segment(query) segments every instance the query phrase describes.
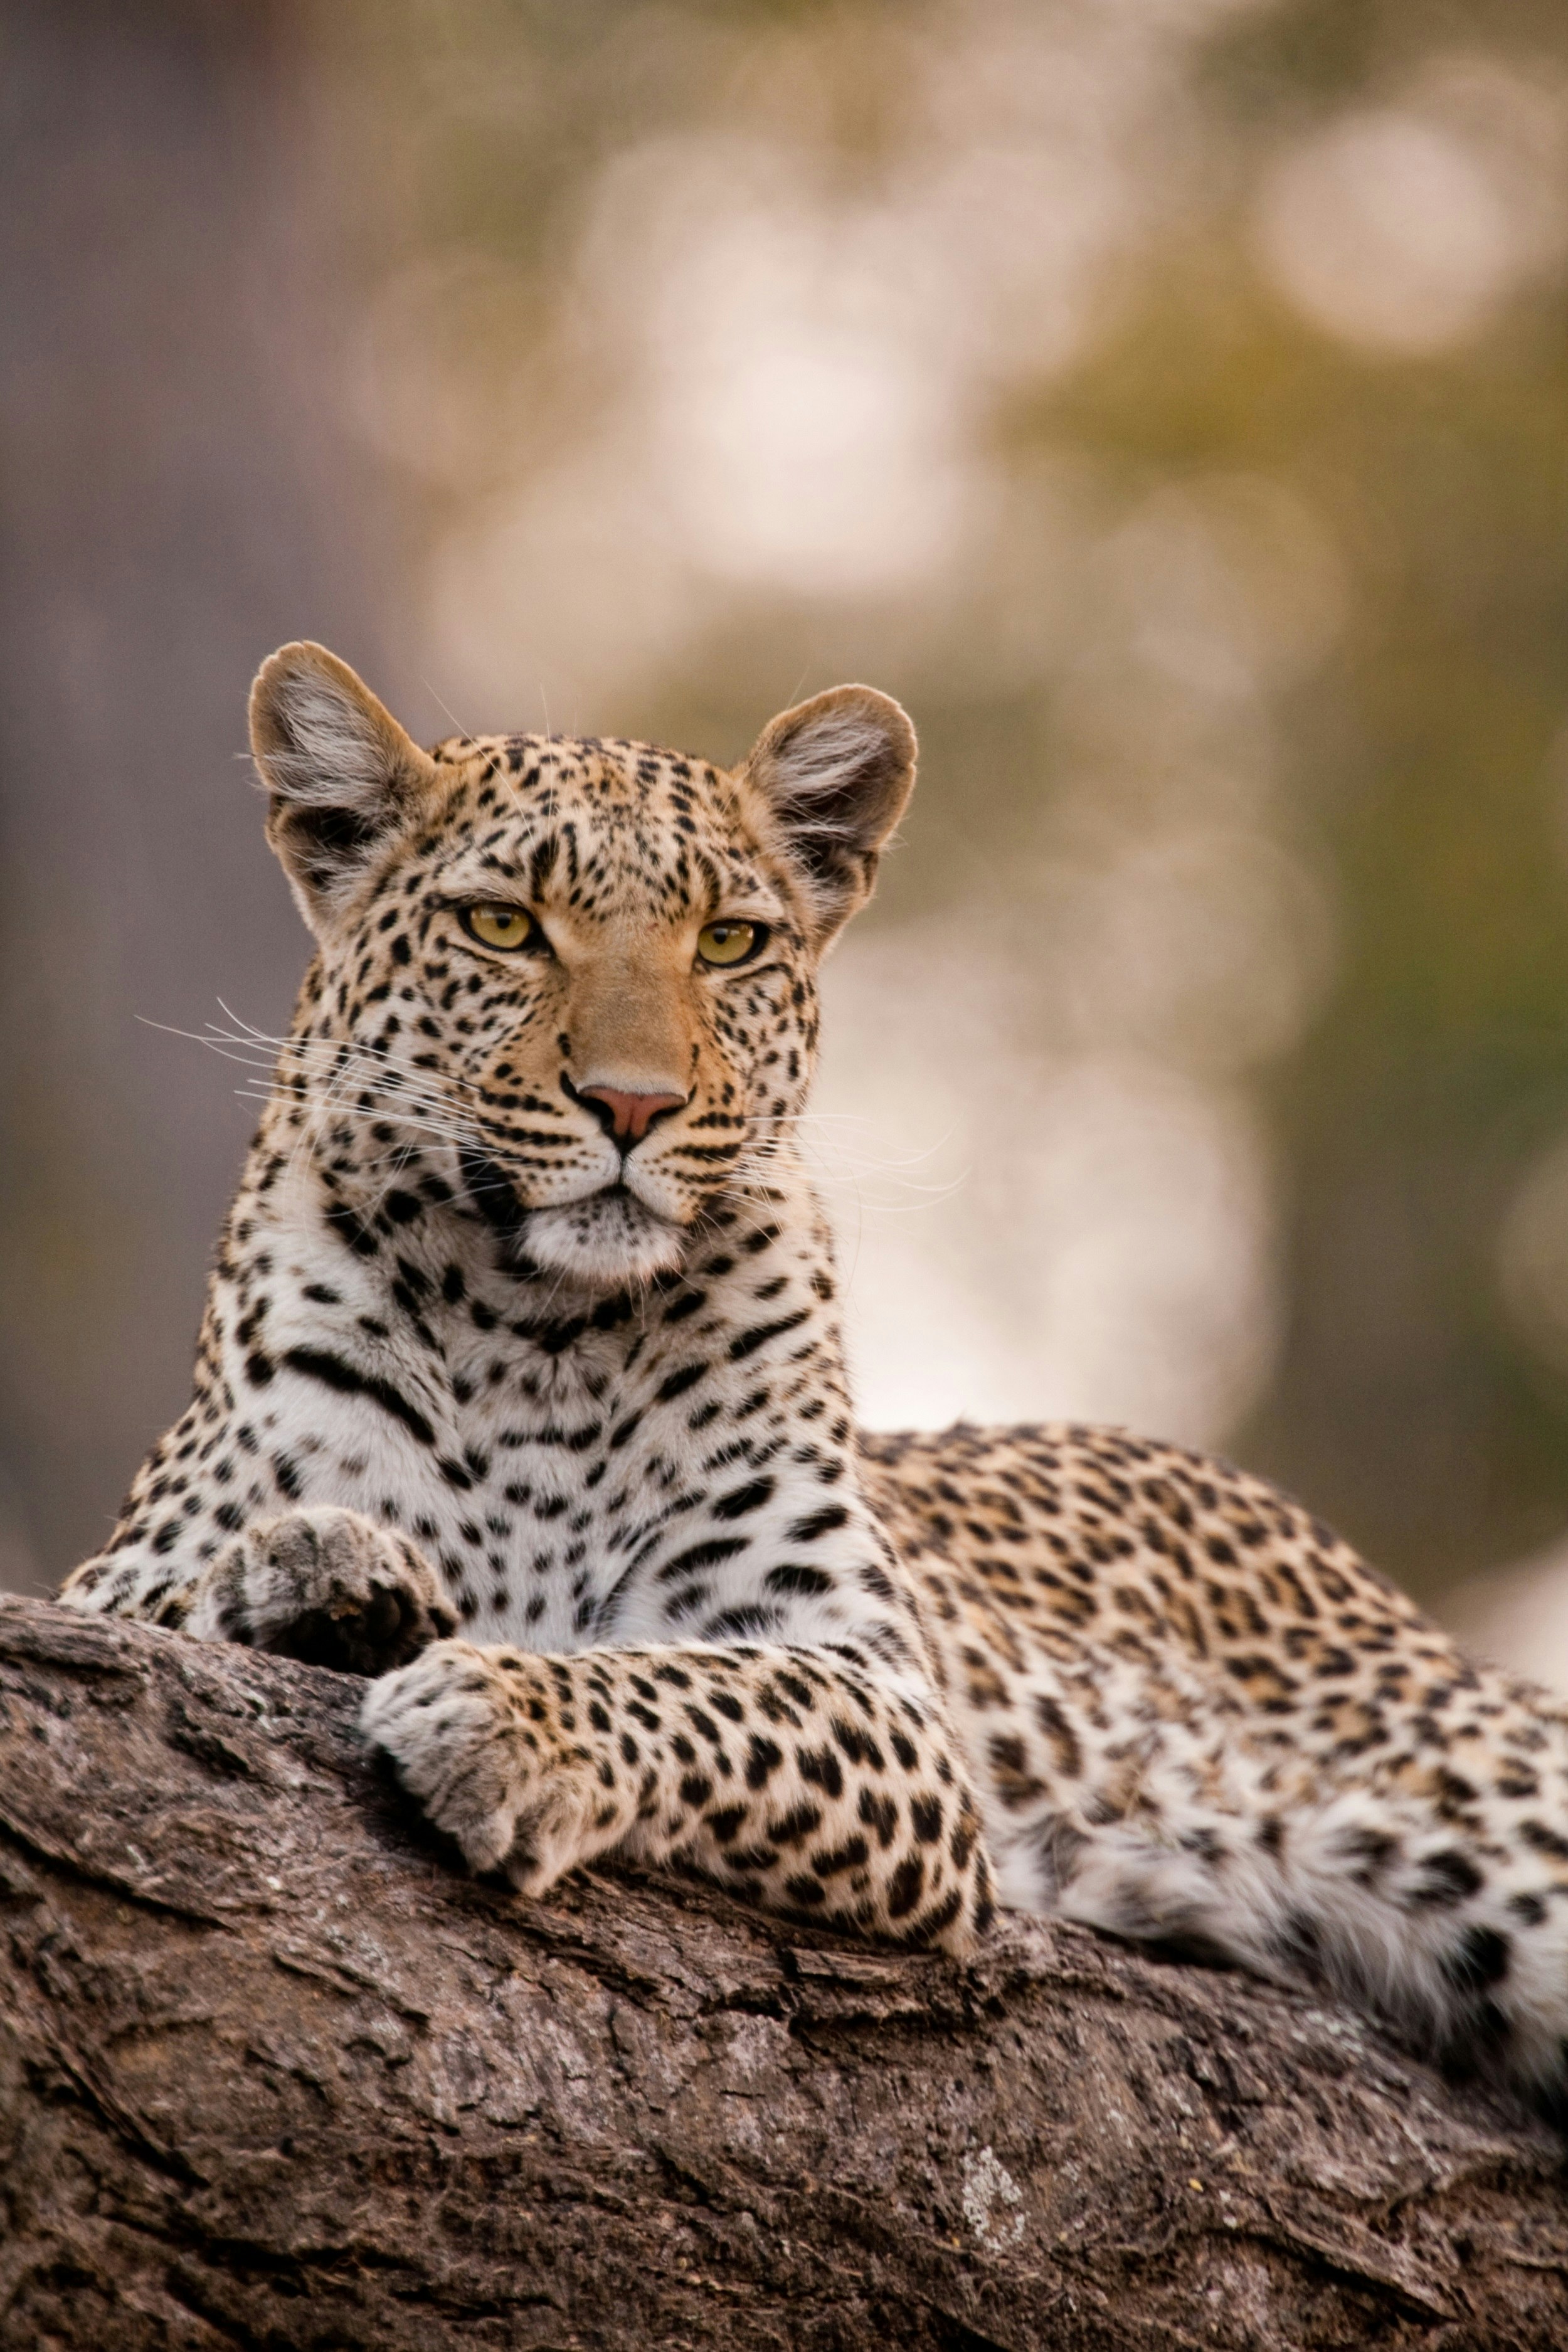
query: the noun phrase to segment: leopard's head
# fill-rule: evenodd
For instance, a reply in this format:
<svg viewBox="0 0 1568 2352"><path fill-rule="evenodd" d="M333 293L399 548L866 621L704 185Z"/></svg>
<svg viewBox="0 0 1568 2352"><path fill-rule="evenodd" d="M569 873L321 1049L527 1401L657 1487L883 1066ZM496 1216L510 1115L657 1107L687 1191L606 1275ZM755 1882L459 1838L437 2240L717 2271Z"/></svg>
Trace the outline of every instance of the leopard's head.
<svg viewBox="0 0 1568 2352"><path fill-rule="evenodd" d="M461 1192L509 1238L515 1258L595 1291L679 1269L705 1213L729 1191L758 1183L805 1100L816 1055L817 965L837 931L870 894L878 860L914 783L915 735L897 703L864 686L839 687L781 714L734 771L630 741L525 735L453 739L423 751L346 666L319 646L293 643L268 658L251 690L252 748L269 801L267 831L320 948L280 1076L299 1114L334 1154L340 1174L405 1200Z"/></svg>

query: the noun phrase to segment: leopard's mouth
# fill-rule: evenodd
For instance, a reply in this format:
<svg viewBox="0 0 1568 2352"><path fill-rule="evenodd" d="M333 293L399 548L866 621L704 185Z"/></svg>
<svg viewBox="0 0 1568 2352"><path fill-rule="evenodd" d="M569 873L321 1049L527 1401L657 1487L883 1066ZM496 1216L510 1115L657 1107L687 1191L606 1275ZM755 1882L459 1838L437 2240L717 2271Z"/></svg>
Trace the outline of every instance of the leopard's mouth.
<svg viewBox="0 0 1568 2352"><path fill-rule="evenodd" d="M471 1149L461 1154L461 1173L473 1205L501 1241L509 1268L516 1274L548 1273L575 1280L593 1290L610 1289L680 1269L689 1240L686 1230L647 1205L621 1176L575 1202L529 1207L520 1197L514 1181L501 1165Z"/></svg>

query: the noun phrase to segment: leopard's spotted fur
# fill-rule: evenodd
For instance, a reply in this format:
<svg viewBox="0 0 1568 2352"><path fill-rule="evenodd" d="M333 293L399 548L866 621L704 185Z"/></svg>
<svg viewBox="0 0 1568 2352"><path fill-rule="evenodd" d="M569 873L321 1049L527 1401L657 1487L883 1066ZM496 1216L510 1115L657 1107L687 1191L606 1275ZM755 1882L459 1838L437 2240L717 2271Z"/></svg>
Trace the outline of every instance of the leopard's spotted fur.
<svg viewBox="0 0 1568 2352"><path fill-rule="evenodd" d="M1170 1446L1077 1427L858 1438L844 1382L828 1233L787 1146L815 1055L816 961L861 898L912 780L912 738L895 705L854 688L784 714L734 774L636 743L460 738L426 756L331 656L291 646L263 668L253 710L272 835L320 943L214 1272L192 1405L139 1474L109 1549L67 1581L65 1601L374 1671L365 1728L470 1860L534 1891L605 1851L678 1862L782 1913L964 1951L1001 1902L1331 1981L1446 2048L1497 2056L1524 2081L1555 2086L1568 2023L1568 1717L1542 1695L1476 1665L1329 1532L1268 1486ZM485 900L529 908L542 926L523 953L470 939L461 909ZM731 970L701 963L697 935L721 916L767 928L758 953ZM594 1087L673 1100L624 1156Z"/></svg>

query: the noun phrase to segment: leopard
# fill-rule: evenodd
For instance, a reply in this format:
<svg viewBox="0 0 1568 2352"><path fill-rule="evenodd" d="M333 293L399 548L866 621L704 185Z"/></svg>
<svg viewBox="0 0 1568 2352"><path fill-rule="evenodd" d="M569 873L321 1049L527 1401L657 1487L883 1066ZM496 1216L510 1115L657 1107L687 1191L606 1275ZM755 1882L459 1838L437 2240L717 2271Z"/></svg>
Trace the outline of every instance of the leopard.
<svg viewBox="0 0 1568 2352"><path fill-rule="evenodd" d="M799 1127L817 1055L821 961L867 899L915 782L916 738L901 707L868 686L842 686L786 709L732 768L625 739L461 733L422 750L350 667L306 641L267 660L250 694L250 739L273 848L316 945L211 1271L190 1403L138 1471L108 1543L64 1581L63 1605L145 1622L168 1638L233 1642L364 1677L362 1735L460 1864L537 1899L595 1863L687 1873L782 1923L969 1958L1004 1912L1067 1920L1152 1949L1325 1990L1440 2057L1560 2103L1568 2022L1568 1706L1476 1661L1343 1540L1270 1483L1172 1443L1078 1423L887 1435L857 1423L832 1230L804 1162Z"/></svg>

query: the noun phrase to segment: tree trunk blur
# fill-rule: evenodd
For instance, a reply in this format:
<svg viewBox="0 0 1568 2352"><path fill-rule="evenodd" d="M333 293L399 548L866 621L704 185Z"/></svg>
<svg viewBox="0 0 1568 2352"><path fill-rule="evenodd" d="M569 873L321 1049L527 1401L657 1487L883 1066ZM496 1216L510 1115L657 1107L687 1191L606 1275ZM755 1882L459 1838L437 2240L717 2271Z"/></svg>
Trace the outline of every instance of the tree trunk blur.
<svg viewBox="0 0 1568 2352"><path fill-rule="evenodd" d="M357 1745L353 1678L11 1599L0 1616L0 2346L108 2347L739 2347L1076 2352L1075 2347L1559 2347L1568 2339L1568 2211L1554 2136L1476 2088L1450 2087L1352 2017L1228 1973L1163 1964L1079 1930L1010 1921L973 1967L848 1945L753 1916L688 1884L593 1873L541 1904L458 1874Z"/></svg>
<svg viewBox="0 0 1568 2352"><path fill-rule="evenodd" d="M341 415L348 244L314 119L303 0L0 0L0 995L9 1016L0 1027L0 1585L43 1592L104 1540L131 1472L186 1400L205 1261L256 1113L233 1092L238 1073L174 1032L199 1032L225 1005L265 1032L283 1026L308 944L265 844L245 761L245 695L258 662L283 638L315 635L338 646L407 710L381 626L391 528Z"/></svg>

